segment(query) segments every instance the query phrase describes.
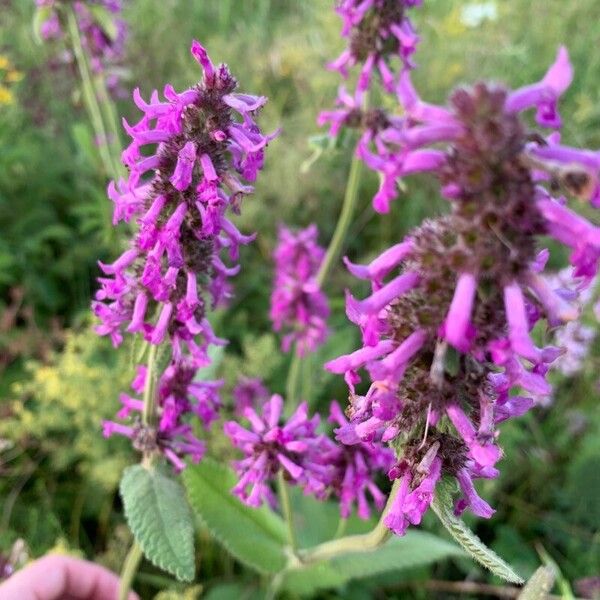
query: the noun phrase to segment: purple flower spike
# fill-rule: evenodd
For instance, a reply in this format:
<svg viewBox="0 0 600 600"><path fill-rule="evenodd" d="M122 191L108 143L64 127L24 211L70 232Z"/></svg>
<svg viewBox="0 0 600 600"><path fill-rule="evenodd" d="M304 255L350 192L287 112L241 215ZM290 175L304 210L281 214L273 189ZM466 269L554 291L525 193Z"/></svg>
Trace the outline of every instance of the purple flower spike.
<svg viewBox="0 0 600 600"><path fill-rule="evenodd" d="M278 472L282 471L289 482L303 487L307 490L324 490L330 478L330 469L324 468L320 462L322 458L322 438L315 433L320 420L317 415L309 419L307 413L307 404L302 402L285 425L279 425L283 404L282 396L274 395L263 405L262 417L251 408L246 408L244 415L250 423L252 430L247 430L234 421L225 422L224 431L234 446L242 451L245 457L233 464L240 480L232 490L242 501L250 506L258 507L265 501L273 506L276 501L270 486Z"/></svg>
<svg viewBox="0 0 600 600"><path fill-rule="evenodd" d="M327 321L329 310L327 299L316 282L316 277L324 256L324 249L317 244L318 231L314 224L295 234L283 226L279 231L278 244L274 252L275 266L275 274L273 290L271 297L270 317L275 331L284 331L282 347L287 353L295 343L295 351L301 356L313 351L325 342L328 334Z"/></svg>
<svg viewBox="0 0 600 600"><path fill-rule="evenodd" d="M395 76L391 62L394 57L399 57L404 68L413 68L411 58L416 48L419 39L407 14L407 9L421 5L413 0L342 0L336 10L343 22L342 36L348 38L350 46L329 66L346 78L349 69L356 65L360 65L360 71L357 89L362 92L369 89L374 73L378 73L385 90L389 92L393 91L395 83Z"/></svg>
<svg viewBox="0 0 600 600"><path fill-rule="evenodd" d="M348 422L335 431L338 439L348 445L394 441L400 445L402 460L389 471L398 489L385 523L401 536L409 525L419 523L430 502L441 472L456 478L463 493L454 506L458 515L468 508L477 515L489 519L494 510L475 493L474 479L495 476L502 452L498 443L498 424L546 401L552 390L546 378L553 363L571 373L580 365L593 334L580 327L578 291L590 289L600 262L600 228L578 215L556 191L600 203L600 152L560 146L558 133L533 135L520 113L534 107L541 126L558 126L557 102L573 79L567 51L561 48L554 64L541 82L514 92L485 82L453 92L448 106L436 106L421 100L405 69L396 88L405 115L381 118L376 126L366 130L359 143L358 155L381 176L382 184L374 200L375 210L387 210L396 193L397 180L414 172L431 172L439 178L442 193L449 202L449 214L427 221L411 232L406 241L395 245L366 266L345 261L352 275L372 282L372 295L361 301L347 293L347 317L361 328L363 347L326 363L327 370L344 375L349 391ZM571 250L572 271L561 283L550 283L543 274L550 252L538 250L541 238L548 235ZM549 325L557 345L536 347L530 332ZM363 396L355 389L366 371L371 383ZM356 108L347 103L346 122Z"/></svg>
<svg viewBox="0 0 600 600"><path fill-rule="evenodd" d="M196 416L207 429L217 417L220 406L219 393L223 381L195 381L197 370L211 363L208 346L228 343L216 336L207 317L209 306L223 305L230 296L228 279L238 273L240 266L229 262L237 260L240 245L250 243L255 237L241 234L227 217L227 212L239 213L242 196L252 193L252 187L243 183L243 179L254 179L262 164L267 143L273 136L263 135L255 121L255 113L266 101L265 97L234 93L237 83L225 65L215 67L202 46L194 41L191 52L203 68L202 81L192 89L178 93L168 84L164 89L165 101L161 101L157 92L152 92L149 103L143 100L138 90L133 93L135 103L144 115L136 125L123 124L133 141L123 154L123 162L130 170L128 180L109 185L108 193L115 206L114 220L136 221L140 226L129 248L112 264L99 264L103 272L93 309L100 321L96 331L101 335L110 335L115 345L122 343L124 331L141 334L152 346L168 342L172 351L170 364L160 376L157 387L157 424L142 424L142 400L124 396L119 418L132 420L131 424L107 423L104 428L105 434L118 433L130 437L135 448L147 454L160 453L179 471L185 466L185 457L197 462L204 454L204 444L193 435L189 419ZM137 394L143 393L145 375L137 375L133 387ZM141 151L141 146L154 145L154 153ZM241 116L234 120L233 110Z"/></svg>

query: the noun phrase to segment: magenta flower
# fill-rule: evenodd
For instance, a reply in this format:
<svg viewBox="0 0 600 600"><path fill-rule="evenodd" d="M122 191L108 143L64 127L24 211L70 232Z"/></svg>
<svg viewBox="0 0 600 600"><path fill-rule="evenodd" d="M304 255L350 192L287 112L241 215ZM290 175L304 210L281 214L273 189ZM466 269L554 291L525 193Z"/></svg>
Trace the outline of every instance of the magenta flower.
<svg viewBox="0 0 600 600"><path fill-rule="evenodd" d="M223 382L193 382L196 369L192 364L180 364L172 363L165 371L158 383L158 425L154 427L143 425L140 418L143 408L143 400L122 393L120 399L122 407L116 416L121 420L129 420L134 415L131 426L107 420L103 424L104 437L120 434L130 438L135 449L145 453L158 452L164 455L172 464L176 471L181 471L185 466L183 459L187 455L195 464L201 460L205 451L205 443L195 437L191 425L183 422L183 417L190 413L196 414L207 428L216 417L219 406L218 391ZM142 394L145 388L147 371L145 366L139 365L132 387L137 394Z"/></svg>
<svg viewBox="0 0 600 600"><path fill-rule="evenodd" d="M285 477L291 483L302 487L307 491L322 497L331 478L332 467L322 464L323 436L319 436L316 432L319 422L318 414L308 419L306 403L302 403L284 425L279 424L283 406L283 399L278 395L273 395L264 405L261 417L253 408L245 408L244 415L251 425L251 430L247 430L233 420L225 423L224 430L234 446L243 451L245 458L233 464L240 478L232 491L244 502L250 506L259 506L265 501L274 506L275 499L270 485L279 471L283 471Z"/></svg>
<svg viewBox="0 0 600 600"><path fill-rule="evenodd" d="M281 346L286 353L295 344L296 352L301 356L313 351L325 342L328 334L327 321L329 314L327 298L320 289L316 279L317 274L325 253L317 242L318 231L315 225L311 226L294 234L285 227L280 227L278 243L274 253L275 267L275 276L271 301L270 316L275 331L285 331Z"/></svg>
<svg viewBox="0 0 600 600"><path fill-rule="evenodd" d="M394 455L392 451L377 443L365 443L359 442L352 445L342 445L332 444L332 449L325 461L335 466L335 475L330 484L333 494L339 498L341 517L345 519L351 516L353 505L356 505L358 517L367 520L370 516L370 510L367 498L367 492L371 497L377 509L382 510L387 497L378 487L374 481L374 477L379 473L384 473L388 471L394 462ZM331 402L329 421L342 428L347 427L348 422L337 402Z"/></svg>
<svg viewBox="0 0 600 600"><path fill-rule="evenodd" d="M263 382L260 378L252 378L241 376L238 381L232 392L234 403L234 411L237 416L243 416L246 408L251 408L255 409L263 404L269 397L269 393Z"/></svg>
<svg viewBox="0 0 600 600"><path fill-rule="evenodd" d="M194 437L187 417L196 416L206 428L218 417L220 381L195 381L197 370L210 364L208 346L227 343L215 335L206 315L210 307L223 304L230 294L227 279L238 273L239 265L227 266L222 255L226 250L229 261L237 261L240 244L248 244L254 236L242 235L228 218L227 211L239 212L241 197L253 191L240 178L253 181L262 166L265 146L273 136L263 136L253 118L267 98L234 93L236 82L225 65L214 67L205 50L198 42L193 42L192 53L204 70L202 81L192 89L178 93L168 84L164 91L166 102L160 102L156 91L147 104L135 90L133 99L144 114L138 124L123 123L133 141L123 153L123 161L130 171L128 180L110 184L108 192L115 205L114 222L135 220L139 227L133 240L121 256L111 264L99 264L105 275L92 308L100 320L96 330L101 335L110 335L115 346L122 342L124 332L141 334L149 344L157 346L168 340L171 350L171 362L159 379L157 387L157 423L143 424L139 414L143 408L142 400L122 394L123 409L116 415L121 419L134 418L130 426L108 421L104 426L105 435L122 434L132 439L134 447L146 453L160 452L180 471L185 465L183 459L187 454L194 462L201 459L205 445ZM133 384L138 395L143 392L146 377L142 368ZM141 149L154 145L153 153ZM233 119L234 110L241 116Z"/></svg>

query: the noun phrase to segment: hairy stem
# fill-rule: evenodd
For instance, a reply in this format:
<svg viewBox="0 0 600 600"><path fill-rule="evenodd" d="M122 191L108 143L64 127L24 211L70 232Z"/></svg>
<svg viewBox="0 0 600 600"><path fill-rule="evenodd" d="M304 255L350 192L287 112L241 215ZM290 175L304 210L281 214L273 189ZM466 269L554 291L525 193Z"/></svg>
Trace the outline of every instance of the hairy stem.
<svg viewBox="0 0 600 600"><path fill-rule="evenodd" d="M293 356L291 360L286 382L286 410L287 414L291 414L297 405L297 394L302 362L302 357L300 357L297 351L297 347L294 347L293 352Z"/></svg>
<svg viewBox="0 0 600 600"><path fill-rule="evenodd" d="M69 35L73 48L73 52L75 57L82 84L83 97L88 111L97 140L100 156L106 173L116 179L118 178L119 170L105 143L108 138L101 111L96 94L91 74L83 46L75 13L73 8L69 5L66 8L66 13Z"/></svg>
<svg viewBox="0 0 600 600"><path fill-rule="evenodd" d="M343 248L345 239L354 214L359 190L362 171L362 163L355 151L352 160L348 180L346 188L341 212L331 241L316 278L318 285L322 286L339 257Z"/></svg>
<svg viewBox="0 0 600 600"><path fill-rule="evenodd" d="M106 141L115 171L115 176L120 175L124 170L120 158L121 150L120 129L116 109L106 87L106 78L101 74L94 77L94 82L95 88L104 119L108 134L108 138Z"/></svg>
<svg viewBox="0 0 600 600"><path fill-rule="evenodd" d="M282 470L280 470L277 475L278 493L283 515L288 529L288 541L293 553L295 553L297 548L297 543L293 521L293 516L287 483L286 482Z"/></svg>
<svg viewBox="0 0 600 600"><path fill-rule="evenodd" d="M144 389L143 402L143 407L142 420L145 425L150 425L154 422L155 412L155 389L156 376L155 369L158 346L150 344L148 356L146 377Z"/></svg>
<svg viewBox="0 0 600 600"><path fill-rule="evenodd" d="M391 537L391 533L384 521L391 508L399 489L399 484L400 480L396 480L393 485L385 507L376 526L370 532L363 534L347 536L327 541L312 548L299 553L299 557L301 561L305 565L330 559L342 554L354 552L362 552L370 550L374 550L382 545Z"/></svg>
<svg viewBox="0 0 600 600"><path fill-rule="evenodd" d="M138 543L134 541L125 559L121 575L119 587L118 600L127 600L139 565L143 555L142 550Z"/></svg>

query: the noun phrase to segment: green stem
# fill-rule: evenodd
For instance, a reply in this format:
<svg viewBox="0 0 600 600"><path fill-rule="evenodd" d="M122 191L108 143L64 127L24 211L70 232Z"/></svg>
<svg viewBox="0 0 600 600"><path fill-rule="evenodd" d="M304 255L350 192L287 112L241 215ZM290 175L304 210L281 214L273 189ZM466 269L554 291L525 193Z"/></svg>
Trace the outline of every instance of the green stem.
<svg viewBox="0 0 600 600"><path fill-rule="evenodd" d="M126 557L121 573L118 596L118 600L127 600L138 568L142 558L143 554L142 550L138 543L134 541Z"/></svg>
<svg viewBox="0 0 600 600"><path fill-rule="evenodd" d="M293 354L288 373L286 384L286 408L290 415L292 411L293 411L297 403L297 392L301 369L302 359L297 352L297 350L294 346Z"/></svg>
<svg viewBox="0 0 600 600"><path fill-rule="evenodd" d="M335 533L332 539L339 539L345 532L347 525L348 519L346 518L341 517L339 520L337 528Z"/></svg>
<svg viewBox="0 0 600 600"><path fill-rule="evenodd" d="M327 541L312 548L299 552L299 557L304 565L330 559L341 554L356 552L362 552L375 549L382 545L391 537L391 533L384 521L389 512L399 490L400 480L396 480L393 485L385 507L376 526L369 532L365 534L353 535Z"/></svg>
<svg viewBox="0 0 600 600"><path fill-rule="evenodd" d="M100 106L102 110L109 137L106 141L112 161L116 175L121 175L124 171L120 157L122 148L121 145L119 123L115 107L106 86L106 79L102 73L94 78L95 87Z"/></svg>
<svg viewBox="0 0 600 600"><path fill-rule="evenodd" d="M278 493L283 515L287 525L288 533L288 539L292 552L295 553L297 548L297 543L293 521L293 515L288 491L288 487L283 474L282 469L277 474Z"/></svg>
<svg viewBox="0 0 600 600"><path fill-rule="evenodd" d="M75 13L72 7L69 4L66 8L68 29L75 57L82 83L83 96L98 142L100 142L108 140L106 129L102 118L102 114L95 94L95 90L85 52L83 47ZM118 179L118 171L115 167L113 160L107 146L103 143L99 143L98 145L101 158L107 174L112 176Z"/></svg>
<svg viewBox="0 0 600 600"><path fill-rule="evenodd" d="M155 369L158 346L151 344L150 345L148 356L146 378L143 399L143 407L142 420L145 425L149 425L153 424L155 415L155 384L156 378Z"/></svg>
<svg viewBox="0 0 600 600"><path fill-rule="evenodd" d="M334 265L336 263L343 248L344 241L353 217L359 192L362 169L362 163L355 152L352 159L348 180L346 188L341 212L331 241L316 278L317 284L322 286Z"/></svg>

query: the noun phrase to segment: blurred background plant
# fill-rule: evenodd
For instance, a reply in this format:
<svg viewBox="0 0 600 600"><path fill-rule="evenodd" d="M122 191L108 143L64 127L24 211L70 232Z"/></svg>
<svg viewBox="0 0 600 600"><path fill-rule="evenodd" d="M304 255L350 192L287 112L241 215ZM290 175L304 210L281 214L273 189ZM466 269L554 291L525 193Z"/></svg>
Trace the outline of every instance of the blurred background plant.
<svg viewBox="0 0 600 600"><path fill-rule="evenodd" d="M61 60L55 48L35 43L31 25L35 2L0 0L0 241L0 551L8 556L16 539L23 538L32 557L54 548L82 553L119 571L129 540L115 492L121 467L136 460L126 444L101 437L100 424L118 405L118 392L126 389L133 348L117 352L89 331L89 302L95 287L96 261L117 257L122 240L110 227L112 207L104 192L105 180L73 64ZM262 378L269 390L284 391L288 358L281 354L267 316L272 275L271 255L280 221L302 227L318 221L324 244L333 233L348 170L349 152L343 139L333 148L314 124L319 111L333 104L338 78L322 67L340 51L339 24L329 0L210 0L202 3L179 0L130 0L123 9L130 31L124 62L129 70L120 85L128 91L139 85L143 97L167 80L180 90L198 77L187 53L190 39L201 39L211 53L236 67L243 89L259 90L271 99L262 116L265 130L285 125L268 158L266 171L238 223L243 231L259 230L258 243L242 249L243 274L236 280L236 297L214 327L231 342L218 370L227 382L225 400L233 411L231 391L241 376ZM555 401L502 428L502 442L507 451L499 480L487 483L483 493L499 510L492 520L472 522L479 536L526 577L542 562L554 561L560 571L560 594L592 597L600 572L600 419L598 410L600 345L594 340L579 372L555 377ZM454 0L428 0L415 18L423 40L415 59L426 68L415 70L415 80L426 97L441 102L453 85L488 77L506 80L513 88L540 77L561 42L567 43L577 76L563 103L565 143L600 147L600 54L591 46L600 36L600 5L597 1L525 0L473 2ZM348 236L352 258L366 260L401 237L424 217L443 206L433 189L412 180L384 219L369 208L378 181L372 173L364 177L357 214ZM138 578L145 597L224 598L253 597L255 576L235 561L200 527L198 586L183 588L145 563ZM488 581L489 577L471 562L460 559L376 577L319 596L351 598L462 597L461 589L436 591L414 582L455 580ZM332 312L330 340L304 364L301 393L314 408L326 408L333 397L343 401L344 384L320 369L321 362L350 350L356 341L343 312L343 288L350 281L339 268L328 284ZM308 502L303 535L313 535L310 520L327 529ZM117 99L117 113L128 118L135 116L130 102ZM214 433L213 448L228 448L220 433ZM424 528L438 532L439 525L429 516ZM597 323L589 304L589 327Z"/></svg>

